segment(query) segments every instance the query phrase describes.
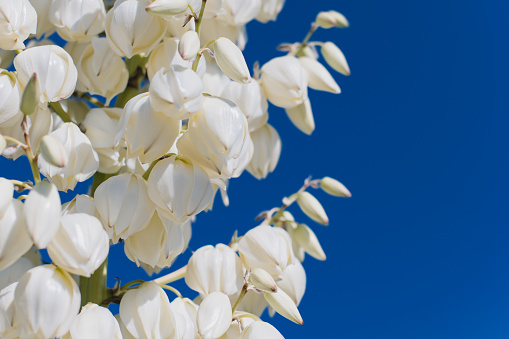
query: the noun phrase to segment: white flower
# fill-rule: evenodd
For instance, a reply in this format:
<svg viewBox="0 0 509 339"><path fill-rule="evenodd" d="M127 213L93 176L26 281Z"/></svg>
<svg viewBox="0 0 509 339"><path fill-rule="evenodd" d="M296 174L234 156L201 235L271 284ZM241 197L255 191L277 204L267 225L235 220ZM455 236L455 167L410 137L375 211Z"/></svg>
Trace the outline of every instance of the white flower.
<svg viewBox="0 0 509 339"><path fill-rule="evenodd" d="M93 38L91 43L83 52L78 60L75 60L78 72L77 90L103 96L109 101L118 94L124 91L128 83L129 75L125 62L116 54L112 51L107 42L106 38Z"/></svg>
<svg viewBox="0 0 509 339"><path fill-rule="evenodd" d="M10 180L3 178L0 177L0 219L4 214L5 212L12 202L14 190L14 186L12 182Z"/></svg>
<svg viewBox="0 0 509 339"><path fill-rule="evenodd" d="M256 18L259 22L266 23L269 21L275 21L278 15L284 6L285 0L262 0L262 4L259 12Z"/></svg>
<svg viewBox="0 0 509 339"><path fill-rule="evenodd" d="M172 156L168 158L160 161L155 165L150 174L148 180L148 194L151 200L158 206L159 210L169 217L182 224L189 220L192 216L197 214L204 210L213 198L212 186L206 172L198 165L193 162L179 156Z"/></svg>
<svg viewBox="0 0 509 339"><path fill-rule="evenodd" d="M68 156L67 152L61 142L57 139L51 135L45 135L41 140L40 146L41 154L45 160L47 162L51 165L61 168L65 167L68 160Z"/></svg>
<svg viewBox="0 0 509 339"><path fill-rule="evenodd" d="M150 83L149 91L150 95L150 103L155 111L161 112L170 117L181 120L186 119L201 109L203 100L202 91L203 93L203 84L201 78L193 71L177 65L175 65L170 68L162 68L155 74Z"/></svg>
<svg viewBox="0 0 509 339"><path fill-rule="evenodd" d="M245 30L245 26L237 26L233 24L226 21L220 20L217 18L205 18L202 22L200 32L200 37L201 45L204 46L209 42L215 40L219 38L225 38L235 42L240 49L244 49L246 42Z"/></svg>
<svg viewBox="0 0 509 339"><path fill-rule="evenodd" d="M106 14L103 0L53 0L49 12L49 18L51 22L57 29L58 34L64 39L70 41L77 41L84 42L89 41L104 30L104 26Z"/></svg>
<svg viewBox="0 0 509 339"><path fill-rule="evenodd" d="M243 55L240 49L228 38L220 37L213 43L214 51L214 56L217 64L224 74L231 78L231 79L240 83L246 84L251 82L251 78L250 73Z"/></svg>
<svg viewBox="0 0 509 339"><path fill-rule="evenodd" d="M220 292L212 292L211 294L207 295L201 303L198 310L196 319L197 321L198 333L202 338L207 339L219 338L229 329L232 318L232 310L229 298L224 294Z"/></svg>
<svg viewBox="0 0 509 339"><path fill-rule="evenodd" d="M213 96L222 97L225 90L233 81L224 74L217 65L216 63L212 62L207 62L205 72L202 77L204 88L203 92L209 94ZM243 83L238 85L243 86ZM202 58L201 60L206 58ZM234 100L228 99L232 101Z"/></svg>
<svg viewBox="0 0 509 339"><path fill-rule="evenodd" d="M292 264L286 267L280 277L282 279L277 282L278 287L284 291L292 300L298 306L304 294L306 287L306 274L304 269L302 265L299 260L295 260Z"/></svg>
<svg viewBox="0 0 509 339"><path fill-rule="evenodd" d="M117 0L114 6L108 13L106 19L106 35L111 47L115 53L122 57L130 58L136 54L143 53L148 53L162 38L166 30L166 22L161 18L144 11L149 4L149 0Z"/></svg>
<svg viewBox="0 0 509 339"><path fill-rule="evenodd" d="M334 43L330 42L325 42L321 47L321 52L324 58L331 68L342 74L347 76L351 74L349 66L345 57L343 53Z"/></svg>
<svg viewBox="0 0 509 339"><path fill-rule="evenodd" d="M138 338L147 338L160 339L173 338L175 335L175 319L167 296L163 289L153 282L147 282L142 284L136 289L128 291L123 297L121 301L119 311L122 322L133 337Z"/></svg>
<svg viewBox="0 0 509 339"><path fill-rule="evenodd" d="M41 38L45 33L47 37L52 34L55 30L55 28L51 22L49 18L49 13L51 5L53 0L29 0L32 5L37 13L37 31L35 35L37 38Z"/></svg>
<svg viewBox="0 0 509 339"><path fill-rule="evenodd" d="M198 35L196 32L191 30L186 32L183 34L179 43L178 48L179 53L183 60L191 60L195 59L200 49L200 40Z"/></svg>
<svg viewBox="0 0 509 339"><path fill-rule="evenodd" d="M33 336L46 338L59 337L63 336L69 329L74 318L79 313L80 303L81 299L78 286L70 274L61 269L53 265L42 265L34 268L25 273L21 278L15 290L15 305L16 315L22 326L22 336Z"/></svg>
<svg viewBox="0 0 509 339"><path fill-rule="evenodd" d="M235 82L231 82L225 87L220 96L235 103L245 116L248 122L250 132L255 130L265 125L268 119L268 103L265 97L258 81L255 80L248 84L242 84Z"/></svg>
<svg viewBox="0 0 509 339"><path fill-rule="evenodd" d="M189 261L185 279L187 286L203 295L207 295L213 292L218 291L228 295L236 294L242 287L244 283L242 265L240 259L234 250L223 244L218 244L215 246L209 245L202 247L193 253Z"/></svg>
<svg viewBox="0 0 509 339"><path fill-rule="evenodd" d="M261 268L276 278L282 273L286 267L292 263L293 259L293 254L291 244L291 240L287 232L280 228L276 228L266 225L260 225L247 232L238 244L238 248L243 264L252 270L256 268Z"/></svg>
<svg viewBox="0 0 509 339"><path fill-rule="evenodd" d="M76 195L74 199L69 202L62 205L62 216L68 214L80 213L84 213L88 214L92 216L98 217L98 214L95 208L94 199L87 195Z"/></svg>
<svg viewBox="0 0 509 339"><path fill-rule="evenodd" d="M192 61L184 60L181 56L178 50L179 40L175 38L164 38L163 42L157 45L150 54L147 64L147 74L150 80L151 80L158 71L162 68L171 68L171 66L176 65L188 68L192 68ZM203 57L200 61L200 65L204 66L206 61L202 61ZM199 66L198 70L201 68Z"/></svg>
<svg viewBox="0 0 509 339"><path fill-rule="evenodd" d="M224 178L239 177L251 159L253 145L248 130L247 120L235 104L225 99L214 97L205 97L203 105L203 109L189 120L187 132L177 141L177 147L181 153L194 160L206 168L211 177L220 177Z"/></svg>
<svg viewBox="0 0 509 339"><path fill-rule="evenodd" d="M351 194L349 190L340 182L332 178L328 177L325 177L321 179L320 184L320 188L327 193L334 196L341 197L351 197Z"/></svg>
<svg viewBox="0 0 509 339"><path fill-rule="evenodd" d="M254 321L245 329L242 335L242 339L257 339L261 338L270 339L284 339L280 332L273 326L269 323L261 321Z"/></svg>
<svg viewBox="0 0 509 339"><path fill-rule="evenodd" d="M61 215L61 202L56 185L44 181L37 184L29 193L24 206L24 212L29 233L36 246L40 248L45 248L57 232L60 227Z"/></svg>
<svg viewBox="0 0 509 339"><path fill-rule="evenodd" d="M264 178L275 169L278 163L281 152L282 143L278 133L271 125L265 124L264 126L250 133L254 146L253 156L246 170L258 179Z"/></svg>
<svg viewBox="0 0 509 339"><path fill-rule="evenodd" d="M48 253L54 262L60 267L71 273L83 276L88 277L101 265L108 255L109 247L109 238L100 221L94 217L84 213L65 214L61 219L61 227L48 245Z"/></svg>
<svg viewBox="0 0 509 339"><path fill-rule="evenodd" d="M249 281L253 284L255 288L261 291L270 292L276 292L278 288L275 282L273 277L266 271L260 268L256 268L252 270L249 276Z"/></svg>
<svg viewBox="0 0 509 339"><path fill-rule="evenodd" d="M186 244L182 229L180 225L160 213L156 212L146 227L140 231L128 237L125 241L124 251L127 257L138 265L143 263L153 268L158 267L170 267L173 262L183 251Z"/></svg>
<svg viewBox="0 0 509 339"><path fill-rule="evenodd" d="M317 16L315 22L322 28L327 29L333 27L337 27L344 28L349 27L349 23L344 15L334 10L331 10L326 12L320 12Z"/></svg>
<svg viewBox="0 0 509 339"><path fill-rule="evenodd" d="M227 21L237 26L245 25L252 20L259 14L262 3L262 0L239 1L237 0L223 0L224 5L226 12L227 12L225 16L220 16L219 19Z"/></svg>
<svg viewBox="0 0 509 339"><path fill-rule="evenodd" d="M261 78L261 82L265 95L272 104L284 108L292 108L304 102L307 98L307 93L308 77L306 72L298 60L298 59L292 56L285 56L275 58L265 64L261 70L262 74Z"/></svg>
<svg viewBox="0 0 509 339"><path fill-rule="evenodd" d="M147 227L148 224L155 210L155 206L149 199L147 193L147 183L141 176L127 173L111 177L97 187L94 202L104 226L110 237L115 244L120 238L124 239Z"/></svg>
<svg viewBox="0 0 509 339"><path fill-rule="evenodd" d="M317 237L313 231L307 226L303 224L298 224L294 227L288 227L287 230L290 235L292 239L292 243L294 246L294 252L299 259L299 260L303 261L304 257L304 253L301 251L303 250L310 255L316 259L321 261L326 260L326 256L321 246Z"/></svg>
<svg viewBox="0 0 509 339"><path fill-rule="evenodd" d="M175 324L177 335L178 333L177 339L195 339L196 334L197 330L196 319L198 307L194 302L187 298L175 298L170 305L175 317Z"/></svg>
<svg viewBox="0 0 509 339"><path fill-rule="evenodd" d="M30 34L36 33L37 25L37 13L34 8L28 0L18 0L14 1L10 0L0 0L0 11L2 15L0 17L0 49L11 50L24 49L25 47L24 42Z"/></svg>
<svg viewBox="0 0 509 339"><path fill-rule="evenodd" d="M75 318L68 333L62 339L84 339L93 338L116 339L122 339L120 327L116 319L108 309L89 302L88 304L83 307L81 311Z"/></svg>
<svg viewBox="0 0 509 339"><path fill-rule="evenodd" d="M14 282L9 285L0 289L0 337L7 339L15 338L19 337L18 333L19 327L19 323L15 316L15 308L14 304L15 294L15 290L17 286L18 282Z"/></svg>
<svg viewBox="0 0 509 339"><path fill-rule="evenodd" d="M7 70L0 69L0 124L1 124L16 116L19 112L20 102L20 97L19 88L18 88L15 74L7 71Z"/></svg>
<svg viewBox="0 0 509 339"><path fill-rule="evenodd" d="M340 93L341 91L338 85L325 67L321 63L314 59L309 57L302 57L298 59L301 64L306 71L308 75L308 86L311 88L336 94Z"/></svg>
<svg viewBox="0 0 509 339"><path fill-rule="evenodd" d="M179 135L181 125L181 121L170 117L161 112L155 111L151 106L149 93L142 93L129 100L124 109L117 130L117 135L115 141L117 143L123 135L127 144L129 158L138 157L142 163L149 163L167 153Z"/></svg>
<svg viewBox="0 0 509 339"><path fill-rule="evenodd" d="M329 220L323 207L317 199L307 191L303 191L305 192L300 193L297 199L297 202L302 211L310 218L320 224L325 225L329 225Z"/></svg>
<svg viewBox="0 0 509 339"><path fill-rule="evenodd" d="M70 55L65 50L58 46L54 45L46 45L30 48L18 54L14 60L14 65L18 74L18 80L22 88L24 88L34 73L37 73L39 81L41 95L40 102L42 103L58 101L67 98L74 92L77 79L77 70Z"/></svg>
<svg viewBox="0 0 509 339"><path fill-rule="evenodd" d="M171 18L176 15L185 12L188 8L188 2L185 0L154 0L144 9L149 13L160 16L164 18Z"/></svg>
<svg viewBox="0 0 509 339"><path fill-rule="evenodd" d="M74 123L65 123L50 134L60 141L64 146L68 155L68 160L67 165L63 168L59 168L51 165L43 159L39 159L39 167L42 173L53 183L57 186L59 190L66 191L75 187L78 182L83 182L92 176L97 170L99 166L99 159L97 154L94 150L88 138L80 130Z"/></svg>
<svg viewBox="0 0 509 339"><path fill-rule="evenodd" d="M309 135L313 132L315 128L315 124L312 110L311 105L309 99L305 99L303 103L300 104L295 107L287 109L286 110L287 115L293 124L300 130L305 134Z"/></svg>
<svg viewBox="0 0 509 339"><path fill-rule="evenodd" d="M12 264L6 268L0 271L0 290L1 290L11 284L18 281L24 273L35 266L30 259L26 258L22 256Z"/></svg>

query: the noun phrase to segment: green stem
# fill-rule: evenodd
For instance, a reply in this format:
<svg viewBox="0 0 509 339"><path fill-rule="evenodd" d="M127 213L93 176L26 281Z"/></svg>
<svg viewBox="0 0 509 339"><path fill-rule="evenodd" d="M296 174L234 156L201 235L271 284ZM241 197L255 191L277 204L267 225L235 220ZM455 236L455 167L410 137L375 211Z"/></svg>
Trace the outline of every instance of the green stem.
<svg viewBox="0 0 509 339"><path fill-rule="evenodd" d="M63 109L60 103L58 102L50 102L49 104L53 109L58 116L66 123L68 123L72 122L72 121L69 116Z"/></svg>
<svg viewBox="0 0 509 339"><path fill-rule="evenodd" d="M107 280L107 270L108 258L106 258L102 265L94 272L90 278L81 277L80 281L81 305L84 306L89 302L101 305L102 302L108 298L107 290L106 286Z"/></svg>
<svg viewBox="0 0 509 339"><path fill-rule="evenodd" d="M176 294L179 298L183 298L182 294L175 288L171 286L165 285L161 285L160 284L161 288L169 290Z"/></svg>
<svg viewBox="0 0 509 339"><path fill-rule="evenodd" d="M153 280L156 283L160 285L165 285L178 280L184 278L187 270L187 265L178 270L166 275Z"/></svg>
<svg viewBox="0 0 509 339"><path fill-rule="evenodd" d="M27 116L24 116L23 121L22 128L23 128L26 145L26 147L25 152L29 161L33 175L35 184L37 184L41 182L41 178L38 167L36 158L34 156L31 146L29 132L27 125L28 126Z"/></svg>
<svg viewBox="0 0 509 339"><path fill-rule="evenodd" d="M133 281L132 281L120 287L121 292L122 291L127 289L133 285L137 284L141 284L145 282L144 280L135 280Z"/></svg>
<svg viewBox="0 0 509 339"><path fill-rule="evenodd" d="M246 282L245 284L244 284L239 296L236 301L233 307L232 308L232 313L234 313L236 309L248 291L247 289L248 285Z"/></svg>
<svg viewBox="0 0 509 339"><path fill-rule="evenodd" d="M298 55L307 45L311 37L316 30L319 26L314 22L313 22L310 30L295 53L291 53L291 55Z"/></svg>
<svg viewBox="0 0 509 339"><path fill-rule="evenodd" d="M202 0L202 3L199 16L197 21L196 24L196 32L199 36L200 34L201 25L205 9L206 3L207 0Z"/></svg>

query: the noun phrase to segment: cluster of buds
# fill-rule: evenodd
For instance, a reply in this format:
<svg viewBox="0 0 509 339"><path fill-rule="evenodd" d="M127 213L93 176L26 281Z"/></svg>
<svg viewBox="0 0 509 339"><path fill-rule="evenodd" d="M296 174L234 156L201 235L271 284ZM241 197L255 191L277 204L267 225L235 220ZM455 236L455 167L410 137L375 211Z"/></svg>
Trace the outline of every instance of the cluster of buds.
<svg viewBox="0 0 509 339"><path fill-rule="evenodd" d="M191 224L200 212L212 209L217 191L227 206L229 181L247 171L260 180L276 169L283 144L276 129L268 123L269 103L285 109L292 123L306 134L312 134L315 125L307 88L339 94L340 88L325 66L318 60L317 45L327 65L345 75L351 74L344 55L334 43L308 41L317 28L348 27L348 20L336 11L320 12L304 41L280 46L289 54L272 59L251 73L242 54L247 41L246 23L275 21L286 1L282 0L18 0L0 2L0 133L0 155L14 160L25 154L33 175L33 181L0 178L0 337L45 338L283 338L277 329L260 318L266 308L302 325L303 321L298 308L306 287L306 275L302 263L305 253L324 261L325 254L311 227L297 223L287 209L295 201L304 213L319 224L327 225L329 220L321 204L305 189L320 188L331 195L349 197L349 191L335 179L307 180L298 192L283 200L283 206L261 214L263 222L240 238L235 235L229 244L205 245L194 252L186 267L150 282L133 282L110 289L105 286L109 246L122 241L126 257L151 274L171 266L177 257L187 249L191 236ZM93 184L88 195L78 195L63 205L58 191L67 192L93 176ZM193 300L184 297L169 284L180 277L199 295ZM112 302L121 304L117 317L105 307ZM46 249L52 263L42 264L39 250ZM164 289L170 289L178 295L171 303Z"/></svg>

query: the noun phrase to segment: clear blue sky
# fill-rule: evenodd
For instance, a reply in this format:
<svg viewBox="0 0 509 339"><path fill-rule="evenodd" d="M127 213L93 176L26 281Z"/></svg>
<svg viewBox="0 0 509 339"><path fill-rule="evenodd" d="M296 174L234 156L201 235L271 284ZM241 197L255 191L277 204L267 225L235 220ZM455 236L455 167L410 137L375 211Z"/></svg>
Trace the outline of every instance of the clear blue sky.
<svg viewBox="0 0 509 339"><path fill-rule="evenodd" d="M281 109L270 107L270 120L283 138L283 151L279 166L269 178L261 182L246 174L231 182L229 193L231 205L225 209L218 200L214 212L198 216L190 247L192 251L203 245L229 241L231 233L237 228L242 233L256 225L253 219L262 210L279 205L282 197L295 191L307 176L333 176L344 182L354 195L350 200L338 199L316 192L332 220L329 228L313 225L328 257L325 263L307 257L304 263L308 278L307 290L300 307L305 324L300 327L276 315L272 321L286 338L507 338L509 334L509 151L508 67L509 53L507 18L509 3L503 1L437 0L421 1L395 0L317 1L289 0L278 22L265 25L255 23L248 25L249 41L246 53L249 65L258 59L262 64L279 53L274 49L279 43L302 40L317 11L333 9L343 12L351 22L350 29L317 31L316 39L335 41L345 53L352 70L352 77L335 76L344 93L337 96L310 90L317 128L310 138L293 127ZM111 252L111 278L118 276L124 281L144 276L128 272L136 266L124 258L121 246ZM14 177L15 171L6 167L12 163L0 159L0 176ZM183 266L189 256L189 251L175 262L175 268ZM312 226L311 222L294 210L297 217Z"/></svg>

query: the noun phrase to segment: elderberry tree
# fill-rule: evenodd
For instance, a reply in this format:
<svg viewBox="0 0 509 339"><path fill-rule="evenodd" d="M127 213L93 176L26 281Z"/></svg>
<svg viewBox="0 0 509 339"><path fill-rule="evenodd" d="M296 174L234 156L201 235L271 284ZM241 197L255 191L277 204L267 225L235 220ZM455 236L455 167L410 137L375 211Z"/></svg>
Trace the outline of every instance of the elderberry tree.
<svg viewBox="0 0 509 339"><path fill-rule="evenodd" d="M280 331L259 317L267 309L301 325L303 321L298 308L306 287L306 275L302 263L306 254L323 261L326 255L311 227L295 220L288 210L294 203L315 223L326 225L330 222L321 204L309 191L318 188L334 196L351 197L347 188L334 178L306 179L302 187L282 200L282 205L259 213L257 226L241 236L224 224L224 243L207 245L196 250L184 267L172 268L173 261L188 248L192 224L199 213L211 210L217 192L228 206L227 185L246 171L261 180L276 168L281 152L281 140L275 128L268 123L269 104L285 109L291 123L308 135L315 127L307 88L338 94L341 90L325 65L344 75L351 74L344 55L333 42L314 41L315 30L348 27L348 20L337 11L319 12L303 41L280 44L281 53L260 67L257 63L250 71L242 54L247 42L246 24L255 19L263 23L276 20L285 0L0 0L0 153L11 160L26 156L34 178L0 178L0 337L15 338L282 338ZM121 242L127 257L150 275L169 268L169 273L153 280L123 282L107 287L109 248ZM77 195L63 206L60 192L73 191L78 183L93 177L88 195ZM190 289L200 294L192 301L171 284L183 278ZM120 304L117 316L106 308L113 303ZM49 255L50 261L42 263L40 249ZM22 166L19 162L9 162L7 166Z"/></svg>

